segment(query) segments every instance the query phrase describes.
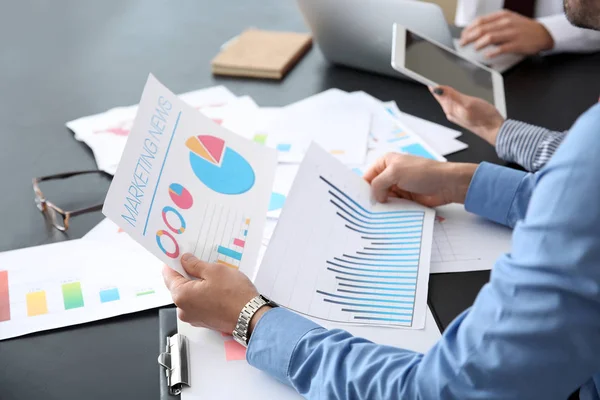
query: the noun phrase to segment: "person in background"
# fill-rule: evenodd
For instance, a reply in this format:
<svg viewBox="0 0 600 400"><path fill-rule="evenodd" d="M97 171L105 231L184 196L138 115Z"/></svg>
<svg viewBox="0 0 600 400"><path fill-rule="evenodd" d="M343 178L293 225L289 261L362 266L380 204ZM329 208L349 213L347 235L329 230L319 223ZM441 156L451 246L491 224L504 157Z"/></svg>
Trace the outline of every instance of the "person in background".
<svg viewBox="0 0 600 400"><path fill-rule="evenodd" d="M545 52L553 53L564 52L592 52L600 50L600 32L573 26L569 22L564 13L562 0L458 0L455 22L456 26L465 27L461 36L461 45L473 44L478 51L489 45L499 46L494 50L490 51L486 54L490 59L506 53L516 53L524 55L533 55Z"/></svg>
<svg viewBox="0 0 600 400"><path fill-rule="evenodd" d="M600 169L600 104L596 104L580 117L547 165L535 174L491 164L444 163L403 154L389 154L379 160L365 175L377 200L384 203L390 196L407 198L431 207L451 203L463 203L468 211L514 228L511 253L500 257L495 264L488 284L483 287L472 307L461 314L447 327L439 341L425 354L373 343L340 330L328 330L297 314L265 301L249 279L240 272L222 265L206 263L189 254L182 256L182 267L197 280L188 279L168 267L163 270L165 282L171 293L181 319L194 325L229 333L241 326L248 341L247 361L253 366L264 371L310 399L565 399L577 389L579 399L600 399L600 223L600 180L598 176ZM600 0L565 0L568 19L582 27L600 29Z"/></svg>
<svg viewBox="0 0 600 400"><path fill-rule="evenodd" d="M566 136L568 131L560 132L551 130L519 121L509 119L505 120L493 105L482 99L463 94L448 86L440 86L429 89L440 104L448 120L476 134L494 146L499 157L504 160L518 164L528 171L535 172L542 168L550 159Z"/></svg>

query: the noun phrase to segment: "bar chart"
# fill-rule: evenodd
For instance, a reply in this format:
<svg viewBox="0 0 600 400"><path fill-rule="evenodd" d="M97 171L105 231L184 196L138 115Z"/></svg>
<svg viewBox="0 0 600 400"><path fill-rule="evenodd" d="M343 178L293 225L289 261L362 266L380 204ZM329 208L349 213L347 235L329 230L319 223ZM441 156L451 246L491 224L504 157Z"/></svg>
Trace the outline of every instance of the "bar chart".
<svg viewBox="0 0 600 400"><path fill-rule="evenodd" d="M134 253L110 247L110 251L97 242L83 240L78 244L73 241L8 252L0 254L0 327L0 340L28 333L86 322L172 303L169 292L165 287L161 275L162 263L149 254ZM27 260L47 260L46 263L32 263ZM94 258L89 256L93 250Z"/></svg>
<svg viewBox="0 0 600 400"><path fill-rule="evenodd" d="M366 243L362 249L342 254L326 261L327 265L326 269L334 276L337 283L335 291L315 290L323 302L339 306L342 313L348 313L354 321L379 321L411 325L413 316L421 243L422 230L424 215L424 211L392 211L375 213L368 210L324 177L318 177L326 184L331 204L335 205L335 214L346 229L360 236ZM361 283L363 287L357 287L351 283Z"/></svg>
<svg viewBox="0 0 600 400"><path fill-rule="evenodd" d="M258 273L255 283L260 291L282 305L301 313L330 321L354 324L391 326L422 330L425 321L427 289L435 212L429 209L403 199L391 199L386 203L377 203L372 199L370 186L362 178L317 147L310 150L301 166Z"/></svg>
<svg viewBox="0 0 600 400"><path fill-rule="evenodd" d="M210 216L207 220L208 223L202 225L194 252L199 258L227 266L235 269L239 269L244 255L244 251L247 246L247 242L251 223L251 219L247 217L240 211L218 204L208 205L205 215Z"/></svg>

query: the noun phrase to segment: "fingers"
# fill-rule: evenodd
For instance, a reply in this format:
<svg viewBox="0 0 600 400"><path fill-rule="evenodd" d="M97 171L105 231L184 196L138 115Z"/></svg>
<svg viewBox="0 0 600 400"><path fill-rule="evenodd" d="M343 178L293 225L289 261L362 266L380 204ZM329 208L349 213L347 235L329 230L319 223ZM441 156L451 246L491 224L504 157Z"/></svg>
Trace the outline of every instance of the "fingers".
<svg viewBox="0 0 600 400"><path fill-rule="evenodd" d="M475 19L470 25L465 28L461 34L460 44L464 46L477 40L490 31L490 27L494 27L493 23L497 22L502 19L508 19L508 17L511 13L505 10L501 10ZM508 21L503 21L502 23L505 27Z"/></svg>
<svg viewBox="0 0 600 400"><path fill-rule="evenodd" d="M176 271L165 264L162 271L164 283L171 293L174 291L188 281L188 280Z"/></svg>
<svg viewBox="0 0 600 400"><path fill-rule="evenodd" d="M429 89L442 108L448 120L452 122L455 118L456 108L457 107L465 108L466 100L470 97L463 94L448 86L439 86L434 88L430 87Z"/></svg>
<svg viewBox="0 0 600 400"><path fill-rule="evenodd" d="M474 46L475 50L480 50L490 45L497 45L505 43L515 39L515 34L513 30L508 29L504 29L486 33L480 38L475 42Z"/></svg>
<svg viewBox="0 0 600 400"><path fill-rule="evenodd" d="M181 259L181 263L185 271L191 276L198 278L205 279L205 274L209 264L199 259L192 254L186 252Z"/></svg>
<svg viewBox="0 0 600 400"><path fill-rule="evenodd" d="M364 178L368 183L372 183L373 179L379 175L379 174L385 170L386 166L386 156L385 156L378 158L375 163L371 166L363 176L363 180Z"/></svg>
<svg viewBox="0 0 600 400"><path fill-rule="evenodd" d="M390 165L386 168L372 180L371 184L372 192L375 198L378 202L382 203L386 202L389 196L390 189L397 183L397 168L394 163L394 165Z"/></svg>
<svg viewBox="0 0 600 400"><path fill-rule="evenodd" d="M500 55L510 53L518 53L518 47L517 49L518 44L515 42L509 42L504 44L503 44L496 47L495 49L491 50L485 54L486 58L491 59Z"/></svg>

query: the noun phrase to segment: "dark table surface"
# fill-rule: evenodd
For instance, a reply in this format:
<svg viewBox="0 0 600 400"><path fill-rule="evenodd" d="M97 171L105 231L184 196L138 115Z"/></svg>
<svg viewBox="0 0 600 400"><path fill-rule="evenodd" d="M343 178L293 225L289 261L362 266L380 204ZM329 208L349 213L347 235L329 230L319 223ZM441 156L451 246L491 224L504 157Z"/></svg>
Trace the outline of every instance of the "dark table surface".
<svg viewBox="0 0 600 400"><path fill-rule="evenodd" d="M0 17L0 176L3 192L0 196L0 251L8 250L81 237L103 218L99 213L74 218L68 234L64 235L46 225L43 218L34 206L31 178L59 172L96 168L91 151L75 139L64 123L75 118L100 112L112 107L137 103L148 73L152 72L175 92L183 92L223 83L237 95L249 94L262 106L281 106L333 87L349 91L363 90L383 100L395 100L402 110L449 126L438 106L423 86L415 84L328 65L318 49L313 49L283 82L273 82L215 78L211 76L209 62L223 43L249 26L278 30L307 31L293 0L265 0L257 2L243 0L166 2L142 0L89 2L69 1L48 2L23 0L5 4ZM150 311L0 342L0 399L158 399L158 371L156 361L158 341L157 310ZM555 56L528 60L505 76L506 98L510 117L556 129L567 129L579 114L598 99L600 58L598 54L589 56ZM445 328L454 317L472 304L479 290L489 280L489 272L433 275L430 280L430 301L441 327ZM67 207L103 198L109 184L107 179L79 181L77 185L54 191L56 202ZM469 149L449 157L450 161L500 162L491 147L469 132L460 138L469 144Z"/></svg>

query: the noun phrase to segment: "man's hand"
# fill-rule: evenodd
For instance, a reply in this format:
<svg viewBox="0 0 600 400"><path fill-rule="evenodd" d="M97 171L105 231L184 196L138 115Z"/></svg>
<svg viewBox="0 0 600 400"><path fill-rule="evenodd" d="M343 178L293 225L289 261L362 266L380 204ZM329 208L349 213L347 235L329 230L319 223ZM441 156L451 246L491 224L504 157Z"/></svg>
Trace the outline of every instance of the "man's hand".
<svg viewBox="0 0 600 400"><path fill-rule="evenodd" d="M448 120L460 126L473 132L494 146L495 146L498 132L504 121L504 119L493 105L481 99L465 95L448 86L441 86L434 88L429 88L431 92L440 104Z"/></svg>
<svg viewBox="0 0 600 400"><path fill-rule="evenodd" d="M240 312L247 302L259 294L250 280L243 273L224 265L203 262L191 254L184 254L181 260L182 266L189 275L198 278L197 280L189 280L166 265L163 270L163 275L166 286L170 290L174 303L178 306L178 318L195 326L204 327L231 334L235 328ZM263 306L252 320L252 327L267 308Z"/></svg>
<svg viewBox="0 0 600 400"><path fill-rule="evenodd" d="M451 163L440 162L420 157L395 153L389 153L379 159L367 172L364 177L371 185L374 196L380 202L385 202L391 196L413 200L426 206L433 207L451 203L464 203L472 177L477 167L477 164Z"/></svg>
<svg viewBox="0 0 600 400"><path fill-rule="evenodd" d="M497 48L486 53L486 57L491 58L507 53L515 53L527 55L537 54L542 51L551 50L554 46L554 40L546 28L539 22L508 10L502 10L476 19L462 31L460 44L464 46L470 43L474 43L475 50L479 50L490 45L496 45Z"/></svg>

